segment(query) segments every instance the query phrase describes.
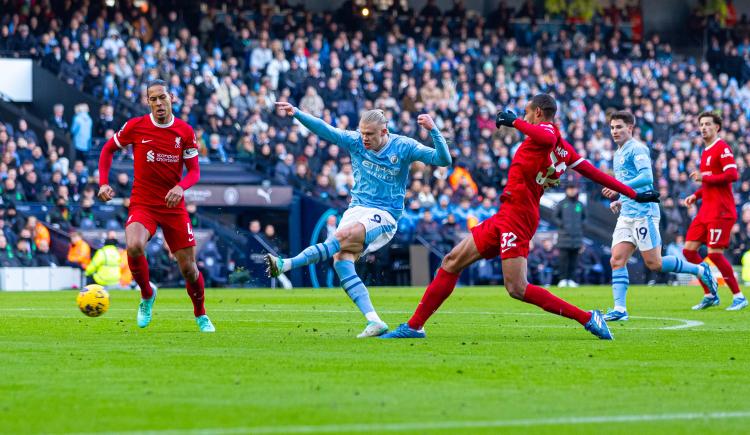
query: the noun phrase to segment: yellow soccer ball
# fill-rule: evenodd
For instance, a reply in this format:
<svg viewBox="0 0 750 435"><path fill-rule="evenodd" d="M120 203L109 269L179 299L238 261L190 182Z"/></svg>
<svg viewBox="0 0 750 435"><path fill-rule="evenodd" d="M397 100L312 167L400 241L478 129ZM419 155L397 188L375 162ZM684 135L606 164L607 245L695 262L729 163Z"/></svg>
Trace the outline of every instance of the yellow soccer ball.
<svg viewBox="0 0 750 435"><path fill-rule="evenodd" d="M110 303L109 294L101 285L95 284L90 284L81 289L76 300L78 306L82 313L90 317L97 317L102 315L108 310Z"/></svg>

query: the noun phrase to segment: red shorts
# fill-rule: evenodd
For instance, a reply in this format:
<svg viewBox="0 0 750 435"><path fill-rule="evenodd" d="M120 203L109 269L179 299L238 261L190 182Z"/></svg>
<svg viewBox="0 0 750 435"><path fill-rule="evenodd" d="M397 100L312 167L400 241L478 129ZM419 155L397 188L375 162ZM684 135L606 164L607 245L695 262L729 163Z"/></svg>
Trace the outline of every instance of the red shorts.
<svg viewBox="0 0 750 435"><path fill-rule="evenodd" d="M507 205L497 213L471 229L473 238L480 254L484 259L490 259L499 256L503 259L518 257L527 258L529 253L529 243L537 229L539 218L524 211L515 210Z"/></svg>
<svg viewBox="0 0 750 435"><path fill-rule="evenodd" d="M162 227L164 238L171 252L175 252L181 249L191 247L196 245L194 235L189 216L184 206L173 208L159 208L144 206L134 206L131 204L129 211L129 215L126 226L134 222L142 224L149 232L152 237L155 233L158 226Z"/></svg>
<svg viewBox="0 0 750 435"><path fill-rule="evenodd" d="M731 234L731 230L737 219L721 219L709 221L705 221L697 217L691 224L686 235L686 241L697 241L705 244L710 248L724 249L728 248Z"/></svg>

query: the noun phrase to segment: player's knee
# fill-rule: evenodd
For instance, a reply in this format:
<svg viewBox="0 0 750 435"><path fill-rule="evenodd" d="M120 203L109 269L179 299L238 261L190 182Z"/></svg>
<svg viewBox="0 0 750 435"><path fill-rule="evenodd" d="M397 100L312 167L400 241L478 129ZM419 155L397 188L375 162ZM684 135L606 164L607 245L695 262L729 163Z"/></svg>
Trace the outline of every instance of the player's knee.
<svg viewBox="0 0 750 435"><path fill-rule="evenodd" d="M610 265L612 269L619 269L625 266L625 259L620 257L611 257L610 260Z"/></svg>
<svg viewBox="0 0 750 435"><path fill-rule="evenodd" d="M129 241L126 248L128 256L137 257L145 254L145 243L138 241Z"/></svg>
<svg viewBox="0 0 750 435"><path fill-rule="evenodd" d="M184 263L180 263L179 265L182 276L187 280L191 282L195 282L198 278L199 272L197 266L194 262L186 262Z"/></svg>
<svg viewBox="0 0 750 435"><path fill-rule="evenodd" d="M652 271L656 271L656 272L660 271L662 267L662 263L661 258L657 258L659 259L645 259L644 261L647 268Z"/></svg>
<svg viewBox="0 0 750 435"><path fill-rule="evenodd" d="M441 267L446 271L450 273L456 273L460 272L459 263L458 264L459 256L452 250L442 259Z"/></svg>
<svg viewBox="0 0 750 435"><path fill-rule="evenodd" d="M510 280L505 283L506 289L509 295L515 299L523 300L526 286L519 282L514 280Z"/></svg>

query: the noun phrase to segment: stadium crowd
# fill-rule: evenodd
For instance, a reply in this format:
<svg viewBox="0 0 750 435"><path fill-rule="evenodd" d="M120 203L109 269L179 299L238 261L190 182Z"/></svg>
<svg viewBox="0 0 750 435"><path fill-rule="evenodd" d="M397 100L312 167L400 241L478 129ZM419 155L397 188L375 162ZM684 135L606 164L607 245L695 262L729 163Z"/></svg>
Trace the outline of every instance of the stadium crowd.
<svg viewBox="0 0 750 435"><path fill-rule="evenodd" d="M222 8L209 6L198 22L189 24L175 11L162 12L153 1L147 11L130 6L101 9L72 0L54 10L46 0L18 10L10 0L0 0L0 52L33 57L62 80L105 103L93 116L85 103L70 109L57 104L50 113L49 126L69 132L77 157L70 163L65 150L52 145L56 129L49 128L40 137L21 120L15 125L0 124L0 173L4 215L0 221L9 247L0 249L21 251L27 225L12 220L14 202L33 201L53 204L47 223L65 229L109 225L90 213L97 187L98 172L84 163L115 130L114 113L135 116L147 112L144 83L155 78L166 79L175 98L174 113L195 127L202 163L245 162L268 178L344 207L354 179L347 152L324 142L274 108L273 101L286 100L342 129L355 129L361 109L384 108L392 132L411 136L429 145L429 134L415 125L418 113L430 113L448 140L454 157L452 169L415 166L396 242L410 243L417 237L443 253L470 227L495 212L513 154L522 139L514 129L495 129L494 114L505 107L521 112L532 94L549 91L559 100L558 121L565 137L601 170L610 170L614 151L607 124L607 112L626 108L637 115L636 134L652 149L656 186L662 196L662 233L666 243L679 243L696 209L684 207L682 200L699 187L687 177L699 161L701 142L695 115L707 109L719 112L725 121L721 136L734 147L741 176L734 189L740 218L733 233L731 252L735 265L750 247L750 23L711 3L693 12L691 26L709 41L704 59L680 57L659 34L644 35L640 3L616 2L604 9L593 6L598 2L580 1L567 8L548 1L548 10L536 10L531 0L513 10L503 2L487 17L466 10L460 0L449 11L441 11L432 0L420 11L410 10L404 1L365 19L347 2L336 12L313 13L280 1L274 5L258 2L226 2ZM554 268L554 247L541 242L534 250L540 275ZM122 198L128 197L132 180L119 173L115 189ZM589 199L602 199L595 188L588 186ZM124 224L124 213L111 226ZM74 214L68 208L71 203L78 205Z"/></svg>

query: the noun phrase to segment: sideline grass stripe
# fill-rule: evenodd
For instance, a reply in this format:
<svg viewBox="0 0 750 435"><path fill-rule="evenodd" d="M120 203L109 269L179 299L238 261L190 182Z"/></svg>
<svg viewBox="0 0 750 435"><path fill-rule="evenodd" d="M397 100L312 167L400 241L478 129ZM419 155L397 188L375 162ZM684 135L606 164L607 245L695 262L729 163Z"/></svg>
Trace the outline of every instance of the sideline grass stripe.
<svg viewBox="0 0 750 435"><path fill-rule="evenodd" d="M476 421L416 422L372 424L344 424L340 425L332 424L325 425L269 426L179 430L120 432L106 432L107 435L205 435L261 434L364 433L416 431L424 430L470 429L517 427L533 427L553 425L581 425L607 423L627 423L690 420L750 419L750 411L736 411L732 412L646 414L602 416L588 416L530 419ZM92 435L95 433L78 433L77 435Z"/></svg>

